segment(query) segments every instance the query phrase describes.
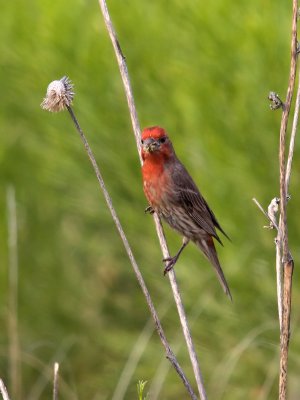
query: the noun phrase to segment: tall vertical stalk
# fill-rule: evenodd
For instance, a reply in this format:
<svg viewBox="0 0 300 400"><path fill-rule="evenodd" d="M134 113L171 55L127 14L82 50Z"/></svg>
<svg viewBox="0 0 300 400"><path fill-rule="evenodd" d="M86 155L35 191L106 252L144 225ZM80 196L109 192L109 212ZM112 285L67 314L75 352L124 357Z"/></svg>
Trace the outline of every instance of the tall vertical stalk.
<svg viewBox="0 0 300 400"><path fill-rule="evenodd" d="M279 400L287 400L288 358L289 343L290 333L290 325L292 286L292 278L294 263L289 250L288 237L287 212L287 186L286 165L285 157L286 149L286 141L288 121L291 105L295 84L297 61L297 26L298 4L298 0L293 0L292 32L291 47L291 59L289 83L286 97L286 101L283 108L280 131L279 159L280 189L280 216L279 229L277 239L281 247L281 253L283 272L283 282L282 319L280 339L280 362L279 385Z"/></svg>
<svg viewBox="0 0 300 400"><path fill-rule="evenodd" d="M126 61L113 26L105 0L99 0L99 4L103 15L105 24L114 49L120 72L124 87L127 100L134 133L141 164L142 162L140 148L140 126L138 119L127 66ZM184 335L193 369L199 393L201 400L206 400L207 398L204 383L197 356L192 339L180 293L176 278L175 271L172 269L168 274L174 298L177 308ZM164 259L170 257L165 236L163 230L159 217L155 213L153 215L157 233Z"/></svg>
<svg viewBox="0 0 300 400"><path fill-rule="evenodd" d="M280 352L279 375L279 400L287 400L288 372L288 358L290 334L291 304L292 306L292 281L294 262L289 249L288 236L287 209L288 193L294 149L296 132L298 123L300 100L300 75L299 79L291 134L287 162L285 157L287 149L287 128L295 85L296 77L298 49L297 44L297 32L298 0L292 0L292 17L291 58L289 80L285 104L283 103L275 93L271 92L269 99L273 102L271 109L276 109L282 107L282 114L280 130L279 147L279 167L280 205L279 224L273 223L275 216L265 212L256 199L252 199L271 221L271 227L277 228L277 236L275 240L276 246L277 295L278 299L279 322L280 328Z"/></svg>
<svg viewBox="0 0 300 400"><path fill-rule="evenodd" d="M12 397L16 399L21 397L20 362L19 338L18 329L18 261L17 238L17 219L15 190L11 185L7 189L7 204L8 226L8 238L9 260L9 295L8 318L9 357L9 378Z"/></svg>

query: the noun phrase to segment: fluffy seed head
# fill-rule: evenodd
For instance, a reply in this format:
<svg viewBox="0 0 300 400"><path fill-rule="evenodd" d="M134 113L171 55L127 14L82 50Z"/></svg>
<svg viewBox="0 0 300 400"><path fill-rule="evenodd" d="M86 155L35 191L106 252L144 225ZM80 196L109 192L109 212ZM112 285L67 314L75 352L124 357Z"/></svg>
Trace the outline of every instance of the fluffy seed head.
<svg viewBox="0 0 300 400"><path fill-rule="evenodd" d="M71 105L74 95L72 82L70 81L68 77L65 76L59 80L52 81L48 86L46 96L41 104L42 108L51 112L58 112L64 110L66 107Z"/></svg>

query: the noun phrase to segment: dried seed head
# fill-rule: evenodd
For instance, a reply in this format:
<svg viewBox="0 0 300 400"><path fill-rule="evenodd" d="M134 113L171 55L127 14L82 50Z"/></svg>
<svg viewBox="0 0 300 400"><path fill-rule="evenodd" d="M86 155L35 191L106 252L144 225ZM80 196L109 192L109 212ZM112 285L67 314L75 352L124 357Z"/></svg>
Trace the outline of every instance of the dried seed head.
<svg viewBox="0 0 300 400"><path fill-rule="evenodd" d="M268 98L271 102L270 107L270 109L274 111L275 110L281 107L283 108L284 107L284 103L282 101L279 97L278 94L272 91L269 94Z"/></svg>
<svg viewBox="0 0 300 400"><path fill-rule="evenodd" d="M48 86L46 96L41 104L42 108L51 112L58 112L64 110L66 107L71 105L74 95L73 89L73 85L67 76L65 76L59 80L52 81Z"/></svg>
<svg viewBox="0 0 300 400"><path fill-rule="evenodd" d="M277 214L279 210L279 207L280 199L276 197L272 199L268 207L268 213L267 213L270 219L270 223L268 227L267 225L266 228L273 229L276 227L277 227L277 221L276 214Z"/></svg>

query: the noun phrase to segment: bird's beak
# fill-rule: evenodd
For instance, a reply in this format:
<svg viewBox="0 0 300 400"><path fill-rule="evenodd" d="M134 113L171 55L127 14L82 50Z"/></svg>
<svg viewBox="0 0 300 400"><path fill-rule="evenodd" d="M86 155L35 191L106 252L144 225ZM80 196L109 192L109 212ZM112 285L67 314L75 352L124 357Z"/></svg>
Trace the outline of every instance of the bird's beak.
<svg viewBox="0 0 300 400"><path fill-rule="evenodd" d="M158 149L159 145L159 144L156 140L152 138L149 138L144 140L142 146L144 151L147 152L153 152Z"/></svg>

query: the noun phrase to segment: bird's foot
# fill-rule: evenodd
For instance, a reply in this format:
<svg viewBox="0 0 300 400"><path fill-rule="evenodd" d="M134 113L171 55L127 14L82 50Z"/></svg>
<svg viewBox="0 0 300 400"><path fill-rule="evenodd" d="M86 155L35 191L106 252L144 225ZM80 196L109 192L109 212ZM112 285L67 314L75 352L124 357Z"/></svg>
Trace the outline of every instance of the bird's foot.
<svg viewBox="0 0 300 400"><path fill-rule="evenodd" d="M164 261L166 264L164 271L164 275L166 275L172 268L173 270L173 268L177 261L178 257L178 255L173 256L175 257L168 257L163 259L163 263Z"/></svg>
<svg viewBox="0 0 300 400"><path fill-rule="evenodd" d="M146 213L144 214L148 213L152 214L156 211L150 206L148 206L145 210L144 212Z"/></svg>

